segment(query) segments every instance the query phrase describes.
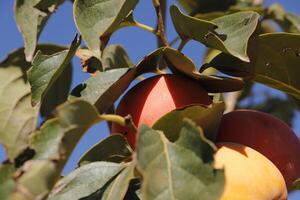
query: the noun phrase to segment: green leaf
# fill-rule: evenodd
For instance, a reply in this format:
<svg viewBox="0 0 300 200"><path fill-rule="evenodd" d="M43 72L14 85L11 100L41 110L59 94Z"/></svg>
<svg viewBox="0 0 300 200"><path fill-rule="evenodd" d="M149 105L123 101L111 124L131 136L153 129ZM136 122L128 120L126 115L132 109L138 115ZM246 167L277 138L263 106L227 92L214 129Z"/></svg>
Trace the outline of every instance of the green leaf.
<svg viewBox="0 0 300 200"><path fill-rule="evenodd" d="M138 178L136 178L131 180L126 194L124 198L124 200L140 200L141 198L141 189L140 191L141 184L141 180Z"/></svg>
<svg viewBox="0 0 300 200"><path fill-rule="evenodd" d="M113 105L113 104L120 96L129 86L132 81L141 74L149 72L156 71L156 66L152 65L146 65L146 63L142 61L136 67L128 69L129 68L124 68L112 69L99 73L95 76L90 78L84 83L79 85L73 90L71 94L71 98L76 97L80 97L89 102L95 105L100 113L104 112Z"/></svg>
<svg viewBox="0 0 300 200"><path fill-rule="evenodd" d="M32 108L30 101L30 86L27 79L26 72L29 67L28 63L26 63L23 52L24 49L18 49L18 50L10 54L5 60L0 63L0 96L1 94L0 103L0 143L3 144L7 154L8 159L11 161L17 156L26 148L27 144L27 138L30 133L35 130L38 112L38 108Z"/></svg>
<svg viewBox="0 0 300 200"><path fill-rule="evenodd" d="M210 22L188 16L182 13L176 6L172 6L170 10L173 22L176 30L179 34L182 40L193 39L202 43L209 47L217 49L221 51L232 55L244 61L249 61L249 58L247 54L247 47L248 41L250 37L254 32L256 28L258 22L259 16L256 12L248 11L240 12L228 15L215 19Z"/></svg>
<svg viewBox="0 0 300 200"><path fill-rule="evenodd" d="M54 114L53 112L57 106L61 104L67 100L68 99L69 93L71 87L73 71L73 68L71 63L69 63L69 65L65 67L64 71L61 74L54 83L55 84L51 85L49 89L45 95L41 105L40 112L41 116L46 118L47 119L52 118Z"/></svg>
<svg viewBox="0 0 300 200"><path fill-rule="evenodd" d="M55 173L52 175L57 178L58 178L65 164L72 152L76 145L79 141L83 134L93 125L98 122L102 120L101 116L97 112L96 108L92 105L87 102L80 99L77 99L72 101L67 102L58 107L56 111L56 118L46 121L39 130L34 133L30 141L30 146L36 153L33 159L38 160L43 160L47 159L56 161L57 164Z"/></svg>
<svg viewBox="0 0 300 200"><path fill-rule="evenodd" d="M103 140L96 144L83 155L79 161L80 166L81 165L86 164L92 162L99 161L103 161L114 162L119 163L130 157L132 153L132 150L129 145L126 139L122 135L114 134L116 135L111 135Z"/></svg>
<svg viewBox="0 0 300 200"><path fill-rule="evenodd" d="M211 20L219 27L215 31L220 35L225 35L226 37L225 41L223 41L225 46L226 50L225 52L231 54L236 57L244 61L250 62L249 58L247 54L248 40L249 42L250 37L254 32L257 26L260 15L255 12L249 11L243 11L245 12L240 12Z"/></svg>
<svg viewBox="0 0 300 200"><path fill-rule="evenodd" d="M135 77L135 71L127 68L121 68L119 69L114 69L99 73L95 76L90 78L84 83L78 86L73 90L71 94L76 97L80 97L89 102L95 105L100 113L104 112L107 109L111 106L114 102L127 88L131 82Z"/></svg>
<svg viewBox="0 0 300 200"><path fill-rule="evenodd" d="M296 28L299 33L300 31L300 16L293 13L287 13L286 16L285 16L288 21Z"/></svg>
<svg viewBox="0 0 300 200"><path fill-rule="evenodd" d="M62 4L65 0L39 0L39 1L34 7L42 11L47 13L50 12L54 12L57 6L58 5Z"/></svg>
<svg viewBox="0 0 300 200"><path fill-rule="evenodd" d="M62 73L54 83L49 89L47 93L42 102L40 110L40 114L47 119L48 118L52 118L54 113L53 112L56 107L66 101L69 95L69 91L71 86L72 78L72 65L71 61L67 67L66 66ZM37 46L37 49L42 51L43 53L50 54L54 54L68 49L68 47L60 46L49 44L41 44Z"/></svg>
<svg viewBox="0 0 300 200"><path fill-rule="evenodd" d="M292 189L295 190L300 190L300 179L297 179L297 180L293 182L293 184Z"/></svg>
<svg viewBox="0 0 300 200"><path fill-rule="evenodd" d="M188 149L182 144L171 143L167 140L162 132L156 131L145 126L142 126L139 130L138 146L137 151L137 159L140 170L143 174L142 193L142 197L146 199L178 199L176 200L185 199L197 199L210 200L219 199L223 191L224 176L223 172L214 170L210 164L205 164L197 154L189 148ZM189 134L185 133L180 136L179 141L183 136L183 140L190 141L190 134L195 134L195 131L189 131ZM198 145L193 148L198 148Z"/></svg>
<svg viewBox="0 0 300 200"><path fill-rule="evenodd" d="M19 28L22 33L24 39L26 60L31 61L33 57L37 43L38 38L41 32L51 13L53 13L58 6L64 1L60 0L57 0L46 3L48 4L41 3L46 1L44 0L15 0L15 18ZM45 11L39 10L40 5Z"/></svg>
<svg viewBox="0 0 300 200"><path fill-rule="evenodd" d="M129 68L133 67L133 65L127 53L124 48L120 45L108 45L103 51L101 57L101 59L94 57L93 52L87 49L79 49L76 53L76 55L80 58L83 69L83 71L93 74L94 74L98 71L104 71L112 69L123 68Z"/></svg>
<svg viewBox="0 0 300 200"><path fill-rule="evenodd" d="M133 65L127 53L123 47L119 45L108 45L104 50L102 54L101 60L103 68L104 71L109 69L122 68L128 68L133 67Z"/></svg>
<svg viewBox="0 0 300 200"><path fill-rule="evenodd" d="M251 52L252 58L250 63L243 62L233 57L224 54L220 54L208 64L226 74L233 75L248 74L255 81L285 92L298 98L300 98L300 80L298 76L300 68L296 66L300 66L300 35L288 33L271 33L269 34L264 34L259 36L249 51Z"/></svg>
<svg viewBox="0 0 300 200"><path fill-rule="evenodd" d="M64 133L64 130L56 117L55 119L51 119L47 121L42 125L38 131L34 132L32 136L31 137L30 144L31 148L35 150L35 155L33 159L41 160L46 159L52 159L59 160L60 158L60 152L59 154L60 147Z"/></svg>
<svg viewBox="0 0 300 200"><path fill-rule="evenodd" d="M77 37L73 41L71 46L69 50L66 50L49 56L43 54L39 51L34 58L32 64L32 68L28 72L28 78L31 86L32 96L32 105L34 106L42 100L49 90L68 65L73 57L81 41Z"/></svg>
<svg viewBox="0 0 300 200"><path fill-rule="evenodd" d="M163 53L164 47L161 47L157 49L152 52L146 56L137 64L137 68L144 68L144 69L148 68L152 66L158 67L159 62L162 57L163 57Z"/></svg>
<svg viewBox="0 0 300 200"><path fill-rule="evenodd" d="M80 167L76 169L72 172L60 180L56 185L49 197L48 200L58 200L75 199L79 199L87 196L95 192L100 188L104 186L116 176L120 171L124 169L125 166L120 164L105 162L94 162Z"/></svg>
<svg viewBox="0 0 300 200"><path fill-rule="evenodd" d="M55 180L52 175L55 170L55 163L51 161L43 160L33 160L25 163L25 164L20 170L21 176L16 179L16 187L13 193L9 199L18 199L22 200L33 199L44 199L50 191Z"/></svg>
<svg viewBox="0 0 300 200"><path fill-rule="evenodd" d="M13 173L15 169L13 165L9 164L3 164L5 165L0 165L0 199L8 199L9 195L13 192L15 185L13 178Z"/></svg>
<svg viewBox="0 0 300 200"><path fill-rule="evenodd" d="M236 0L225 0L221 1L217 0L178 0L178 1L183 7L187 12L191 13L204 13L216 11L224 11L228 9L229 9L229 7L235 4L236 4Z"/></svg>
<svg viewBox="0 0 300 200"><path fill-rule="evenodd" d="M103 194L99 199L108 200L123 200L125 196L131 180L134 178L134 171L135 165L131 163L131 164L124 169L109 185L105 190Z"/></svg>
<svg viewBox="0 0 300 200"><path fill-rule="evenodd" d="M212 163L214 159L213 154L214 156L214 152L217 148L214 143L207 139L204 135L203 130L199 127L197 127L195 123L191 120L187 118L183 119L182 120L182 127L180 131L180 136L176 142L174 143L176 144L192 151L200 158L206 163Z"/></svg>
<svg viewBox="0 0 300 200"><path fill-rule="evenodd" d="M294 104L293 100L289 98L285 99L280 98L276 97L267 97L265 100L258 104L254 105L247 106L247 109L252 109L261 111L272 115L283 121L291 127L292 127L292 124L295 114L296 105Z"/></svg>
<svg viewBox="0 0 300 200"><path fill-rule="evenodd" d="M170 141L176 141L180 135L181 128L184 123L183 120L185 118L189 118L193 120L196 124L202 128L207 138L208 138L214 141L216 137L218 131L218 127L225 109L224 103L214 103L209 106L203 106L197 105L189 106L185 108L172 111L168 113L162 117L153 125L153 129L158 130L162 130L166 136Z"/></svg>
<svg viewBox="0 0 300 200"><path fill-rule="evenodd" d="M87 0L75 0L73 10L74 8L74 19L77 27L79 31L90 50L94 51L94 56L100 58L100 47L107 41L100 41L103 40L107 40L112 33L118 28L121 23L132 11L137 4L139 0L112 0L108 1L104 0L93 0L95 1Z"/></svg>
<svg viewBox="0 0 300 200"><path fill-rule="evenodd" d="M190 59L180 52L172 48L167 48L163 49L164 56L168 64L171 68L173 71L182 73L199 81L200 84L209 92L213 93L226 92L240 90L242 89L244 84L242 80L237 79L233 79L225 77L213 76L204 75L199 73L196 68L194 64Z"/></svg>

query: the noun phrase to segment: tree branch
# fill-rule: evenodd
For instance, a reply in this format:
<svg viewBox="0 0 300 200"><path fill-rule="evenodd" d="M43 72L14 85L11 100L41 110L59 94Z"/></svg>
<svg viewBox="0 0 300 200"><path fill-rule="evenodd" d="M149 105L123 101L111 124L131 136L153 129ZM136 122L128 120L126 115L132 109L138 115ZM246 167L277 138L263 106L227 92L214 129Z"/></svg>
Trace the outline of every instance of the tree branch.
<svg viewBox="0 0 300 200"><path fill-rule="evenodd" d="M163 16L162 7L164 5L163 1L161 0L153 0L153 4L156 12L157 18L158 27L157 28L157 34L159 38L160 42L161 45L162 43L162 46L169 46L168 42L166 38L164 24L164 20ZM162 1L162 3L160 2L161 1Z"/></svg>

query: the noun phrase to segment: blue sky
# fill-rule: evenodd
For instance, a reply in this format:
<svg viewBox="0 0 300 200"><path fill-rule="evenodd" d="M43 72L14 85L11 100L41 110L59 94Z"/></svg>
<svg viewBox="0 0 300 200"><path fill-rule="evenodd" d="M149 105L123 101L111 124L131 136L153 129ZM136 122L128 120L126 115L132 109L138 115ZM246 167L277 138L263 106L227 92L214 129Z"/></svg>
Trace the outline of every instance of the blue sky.
<svg viewBox="0 0 300 200"><path fill-rule="evenodd" d="M62 5L50 19L47 25L41 35L39 42L42 43L53 43L65 45L69 45L74 36L77 32L73 19L72 12L72 4L68 1ZM131 28L122 29L115 33L111 39L110 43L119 43L123 45L127 51L133 63L137 63L141 59L150 52L156 48L156 39L152 34L134 27L129 27ZM13 15L13 0L0 0L0 59L4 58L7 54L15 49L23 46L23 40L16 26ZM108 130L105 123L100 123L90 129L86 135L82 139L70 159L64 171L66 173L73 169L76 165L77 159L96 142L108 135ZM135 11L135 16L138 21L154 27L156 19L155 12L152 6L152 0L141 0ZM198 66L201 64L201 60L203 53L203 47L200 43L194 42L190 42L184 49L184 53L191 57ZM264 4L269 5L275 2L283 4L287 10L300 14L300 5L299 0L280 0L276 1L272 0L266 0ZM74 58L73 62L74 66L74 79L72 84L72 88L89 77L89 76L81 72L81 67L77 58ZM167 22L167 36L170 42L176 36L175 31L171 24L170 18L168 15ZM300 133L300 113L295 121L295 132ZM300 198L300 194L292 194L289 199L295 200ZM2 150L0 147L0 161L5 157ZM169 4L174 4L176 0L169 0ZM277 94L279 93L275 90L271 90L272 93ZM257 89L262 89L262 86L258 86Z"/></svg>

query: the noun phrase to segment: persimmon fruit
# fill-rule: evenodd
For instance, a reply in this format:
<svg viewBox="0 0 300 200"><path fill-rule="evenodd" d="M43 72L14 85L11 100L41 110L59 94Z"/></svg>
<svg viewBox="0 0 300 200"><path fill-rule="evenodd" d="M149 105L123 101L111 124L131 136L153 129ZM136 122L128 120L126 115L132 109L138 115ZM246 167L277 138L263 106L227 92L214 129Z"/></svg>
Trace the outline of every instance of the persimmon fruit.
<svg viewBox="0 0 300 200"><path fill-rule="evenodd" d="M288 187L289 188L296 179L300 177L300 143L296 135L290 127L282 121L269 114L258 111L245 109L243 110L237 110L224 115L220 125L217 137L217 142L230 142L242 144L251 147L262 154L274 163L281 172L282 173Z"/></svg>
<svg viewBox="0 0 300 200"><path fill-rule="evenodd" d="M251 148L240 144L232 143L218 143L217 145L219 148L215 155L214 167L217 169L224 169L225 177L225 188L220 200L287 200L287 190L283 176L275 165L263 155Z"/></svg>
<svg viewBox="0 0 300 200"><path fill-rule="evenodd" d="M182 76L173 74L166 74L164 75L159 75L148 78L140 82L128 91L121 100L116 110L116 114L123 116L131 115L134 124L138 127L143 124L151 126L160 118L167 113L175 109L186 107L186 106L196 104L208 105L212 103L212 101L207 92L196 80ZM127 127L124 127L114 123L112 126L112 133L120 133L126 136L131 147L135 148L136 134L133 130Z"/></svg>

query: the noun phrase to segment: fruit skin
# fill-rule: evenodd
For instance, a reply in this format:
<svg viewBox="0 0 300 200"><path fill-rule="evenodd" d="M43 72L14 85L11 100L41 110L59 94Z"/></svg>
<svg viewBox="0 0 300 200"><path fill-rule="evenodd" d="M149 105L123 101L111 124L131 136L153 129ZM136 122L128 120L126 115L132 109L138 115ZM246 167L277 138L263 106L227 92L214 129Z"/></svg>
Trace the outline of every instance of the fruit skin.
<svg viewBox="0 0 300 200"><path fill-rule="evenodd" d="M225 114L222 120L217 138L217 142L232 142L242 144L251 147L265 156L274 163L284 176L288 188L291 186L293 181L300 177L300 143L294 132L285 123L269 114L253 110L248 110L238 110Z"/></svg>
<svg viewBox="0 0 300 200"><path fill-rule="evenodd" d="M224 168L225 172L225 188L220 200L283 200L287 199L287 190L283 176L275 165L263 155L249 147L240 144L232 143L218 143L217 145L219 148L214 157L215 158L214 165L215 169L220 169Z"/></svg>
<svg viewBox="0 0 300 200"><path fill-rule="evenodd" d="M208 94L197 81L182 76L171 74L164 75L160 75L149 78L142 81L135 86L129 91L125 95L121 100L116 111L116 114L123 116L130 114L136 126L144 124L151 126L161 117L167 113L175 109L184 107L193 104L201 104L208 105L212 103L212 101ZM121 133L125 134L131 147L135 148L136 134L130 129L113 123L112 128L112 133Z"/></svg>

